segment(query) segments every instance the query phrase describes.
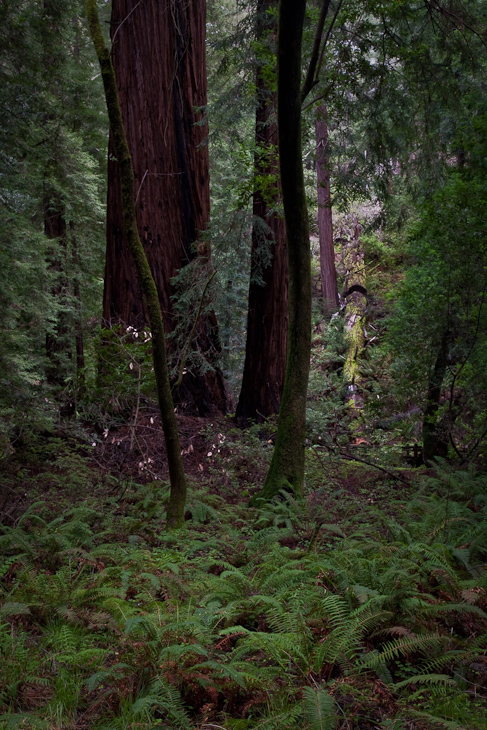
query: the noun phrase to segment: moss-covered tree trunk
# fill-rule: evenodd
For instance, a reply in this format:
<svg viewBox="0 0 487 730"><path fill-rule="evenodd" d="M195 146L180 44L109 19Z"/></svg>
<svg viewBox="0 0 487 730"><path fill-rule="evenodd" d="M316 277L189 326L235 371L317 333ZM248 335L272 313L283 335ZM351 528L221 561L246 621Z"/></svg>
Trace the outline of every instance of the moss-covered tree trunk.
<svg viewBox="0 0 487 730"><path fill-rule="evenodd" d="M269 88L268 65L263 60L256 70L256 139L255 168L256 188L253 198L253 210L254 222L252 234L251 271L249 291L246 350L241 390L236 411L236 418L241 425L248 425L250 421L261 422L271 415L279 412L285 376L288 317L287 307L288 291L287 261L284 219L275 211L280 195L280 185L262 185L261 180L279 176L277 146L276 93ZM257 9L256 36L263 44L275 38L277 27L275 16L268 12L277 6L277 0L258 0ZM271 260L266 262L269 248Z"/></svg>
<svg viewBox="0 0 487 730"><path fill-rule="evenodd" d="M343 258L346 271L346 288L348 292L345 316L345 326L348 345L344 368L344 379L348 389L348 405L354 408L359 408L362 403L359 389L360 373L360 357L365 345L364 324L367 301L365 296L366 282L364 258L360 243L360 228L356 217L354 216L353 232L351 240L346 246Z"/></svg>
<svg viewBox="0 0 487 730"><path fill-rule="evenodd" d="M167 515L167 524L170 529L183 525L187 486L182 460L180 442L177 423L175 415L168 370L164 327L157 289L138 232L135 203L134 174L119 104L115 74L109 52L105 45L99 22L96 0L86 0L86 9L90 30L101 69L111 130L120 171L121 197L124 231L133 259L146 305L152 334L153 364L166 446L171 489Z"/></svg>
<svg viewBox="0 0 487 730"><path fill-rule="evenodd" d="M321 290L323 302L323 310L326 317L339 305L333 234L328 145L328 129L326 117L327 113L325 103L320 108L318 116L315 122L317 179L318 219L320 250L320 260Z"/></svg>
<svg viewBox="0 0 487 730"><path fill-rule="evenodd" d="M256 498L270 499L282 489L291 490L297 497L302 495L304 478L306 411L306 401L309 371L311 339L311 266L307 207L305 193L301 145L301 51L303 27L306 4L305 0L281 0L279 10L278 45L278 133L282 191L285 216L289 275L289 315L286 375L279 417L275 448L269 470L261 493Z"/></svg>

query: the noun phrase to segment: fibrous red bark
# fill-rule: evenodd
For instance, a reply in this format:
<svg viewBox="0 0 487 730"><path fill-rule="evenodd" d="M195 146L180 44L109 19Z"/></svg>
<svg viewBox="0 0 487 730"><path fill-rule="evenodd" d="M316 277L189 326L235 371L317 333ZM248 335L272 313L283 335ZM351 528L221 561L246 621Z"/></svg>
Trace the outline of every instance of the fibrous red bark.
<svg viewBox="0 0 487 730"><path fill-rule="evenodd" d="M152 351L154 372L166 447L170 482L170 493L167 514L167 525L170 530L183 526L187 486L182 459L181 448L170 383L167 359L166 340L158 293L138 231L135 200L135 177L118 97L116 78L112 62L101 31L96 0L86 0L86 12L92 38L100 66L104 87L108 113L115 149L119 160L122 224L124 232L144 299L152 332Z"/></svg>
<svg viewBox="0 0 487 730"><path fill-rule="evenodd" d="M170 281L181 268L196 256L195 246L209 219L209 169L206 125L199 109L206 104L205 36L206 0L113 0L111 21L112 55L123 119L134 168L138 230L157 286L166 331L171 333L175 323L171 296L175 293ZM139 328L147 323L147 314L123 230L118 163L110 140L108 171L108 201L107 246L103 315L105 323L130 325ZM187 376L175 397L202 415L213 407L223 411L227 408L222 374L216 369L199 376ZM195 333L195 347L214 362L219 349L215 314L209 313L202 318ZM208 247L201 245L199 251L208 257Z"/></svg>

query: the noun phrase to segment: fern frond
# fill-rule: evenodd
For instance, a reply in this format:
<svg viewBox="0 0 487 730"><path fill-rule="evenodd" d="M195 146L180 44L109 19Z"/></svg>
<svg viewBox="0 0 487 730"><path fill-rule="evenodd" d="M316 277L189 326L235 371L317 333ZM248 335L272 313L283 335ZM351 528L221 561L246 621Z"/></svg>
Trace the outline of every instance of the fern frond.
<svg viewBox="0 0 487 730"><path fill-rule="evenodd" d="M413 718L431 723L437 727L445 728L447 730L471 730L459 724L458 721L452 721L433 715L429 713L408 708L407 713Z"/></svg>
<svg viewBox="0 0 487 730"><path fill-rule="evenodd" d="M406 656L414 652L418 652L425 653L432 650L440 650L443 644L449 641L449 637L436 633L432 634L417 636L417 635L402 637L387 643L382 646L379 656L376 655L372 656L368 655L358 663L360 668L370 668L374 669L380 662L387 662L402 656Z"/></svg>
<svg viewBox="0 0 487 730"><path fill-rule="evenodd" d="M30 614L30 610L29 606L23 603L15 602L5 602L0 608L0 616L4 617L14 615L25 615Z"/></svg>
<svg viewBox="0 0 487 730"><path fill-rule="evenodd" d="M49 730L49 722L37 717L32 713L25 712L23 713L4 714L0 715L0 727L4 730L18 730L22 728L28 728L34 730Z"/></svg>
<svg viewBox="0 0 487 730"><path fill-rule="evenodd" d="M470 650L451 650L443 653L439 656L422 663L417 669L422 673L433 673L445 666L452 665L457 666L473 660L485 651L485 644L483 647L476 652L474 649Z"/></svg>
<svg viewBox="0 0 487 730"><path fill-rule="evenodd" d="M393 689L396 690L416 684L428 684L457 686L457 682L447 675L437 674L425 674L421 675L414 675L393 685Z"/></svg>
<svg viewBox="0 0 487 730"><path fill-rule="evenodd" d="M176 687L159 678L155 677L151 682L149 686L150 693L156 694L158 701L158 706L169 716L170 721L177 725L179 730L193 730L193 726L187 712L179 692Z"/></svg>
<svg viewBox="0 0 487 730"><path fill-rule="evenodd" d="M230 665L221 663L213 660L208 660L208 661L192 666L192 670L203 669L211 669L234 682L243 689L247 688L244 675L239 671Z"/></svg>
<svg viewBox="0 0 487 730"><path fill-rule="evenodd" d="M325 597L321 602L322 611L327 621L332 627L334 629L342 629L346 626L349 619L350 609L349 607L342 597L328 592Z"/></svg>
<svg viewBox="0 0 487 730"><path fill-rule="evenodd" d="M303 697L301 704L306 725L309 730L332 730L336 727L337 719L335 708L335 701L326 690L320 688L316 689L309 687L303 687Z"/></svg>
<svg viewBox="0 0 487 730"><path fill-rule="evenodd" d="M162 662L167 661L174 661L178 662L188 655L208 656L208 652L205 648L198 644L181 645L179 644L172 644L162 648L158 655L158 661Z"/></svg>

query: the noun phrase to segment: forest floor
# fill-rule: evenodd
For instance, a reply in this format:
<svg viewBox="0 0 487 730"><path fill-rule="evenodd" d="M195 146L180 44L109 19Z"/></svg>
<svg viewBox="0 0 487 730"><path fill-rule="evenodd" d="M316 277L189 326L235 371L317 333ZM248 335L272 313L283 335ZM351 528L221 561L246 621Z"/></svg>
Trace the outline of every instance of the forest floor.
<svg viewBox="0 0 487 730"><path fill-rule="evenodd" d="M21 728L127 730L136 728L252 730L256 729L429 730L435 728L484 730L487 705L487 519L487 478L474 471L397 467L381 464L358 431L340 453L309 444L305 493L303 501L286 496L254 510L247 501L261 486L272 451L273 428L256 426L244 431L235 428L233 419L179 416L183 454L190 485L185 527L175 533L165 533L165 509L168 493L164 448L157 413L150 407L123 424L82 440L67 430L21 445L4 465L0 501L3 526L0 538L0 649L2 656L0 691L0 728Z"/></svg>

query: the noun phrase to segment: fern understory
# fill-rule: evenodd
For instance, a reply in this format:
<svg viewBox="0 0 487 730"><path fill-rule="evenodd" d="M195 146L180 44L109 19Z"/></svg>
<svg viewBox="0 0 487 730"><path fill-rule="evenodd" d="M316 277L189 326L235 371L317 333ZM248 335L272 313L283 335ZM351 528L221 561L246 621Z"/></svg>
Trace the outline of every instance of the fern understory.
<svg viewBox="0 0 487 730"><path fill-rule="evenodd" d="M248 490L231 504L213 489L219 465L215 454L213 471L193 490L185 528L166 535L164 521L168 490L161 481L144 484L101 480L84 457L65 449L35 481L49 485L38 493L41 498L2 529L0 537L0 729L22 728L120 730L138 729L193 730L351 730L355 729L426 730L435 728L485 730L487 702L487 520L487 478L468 472L439 471L436 478L426 477L408 492L387 479L366 494L347 495L340 488L340 470L352 468L329 465L329 474L310 451L307 500L298 503L286 496L258 510L247 508ZM231 482L240 457L228 463L228 440L219 471ZM357 466L363 485L372 478L370 470Z"/></svg>

